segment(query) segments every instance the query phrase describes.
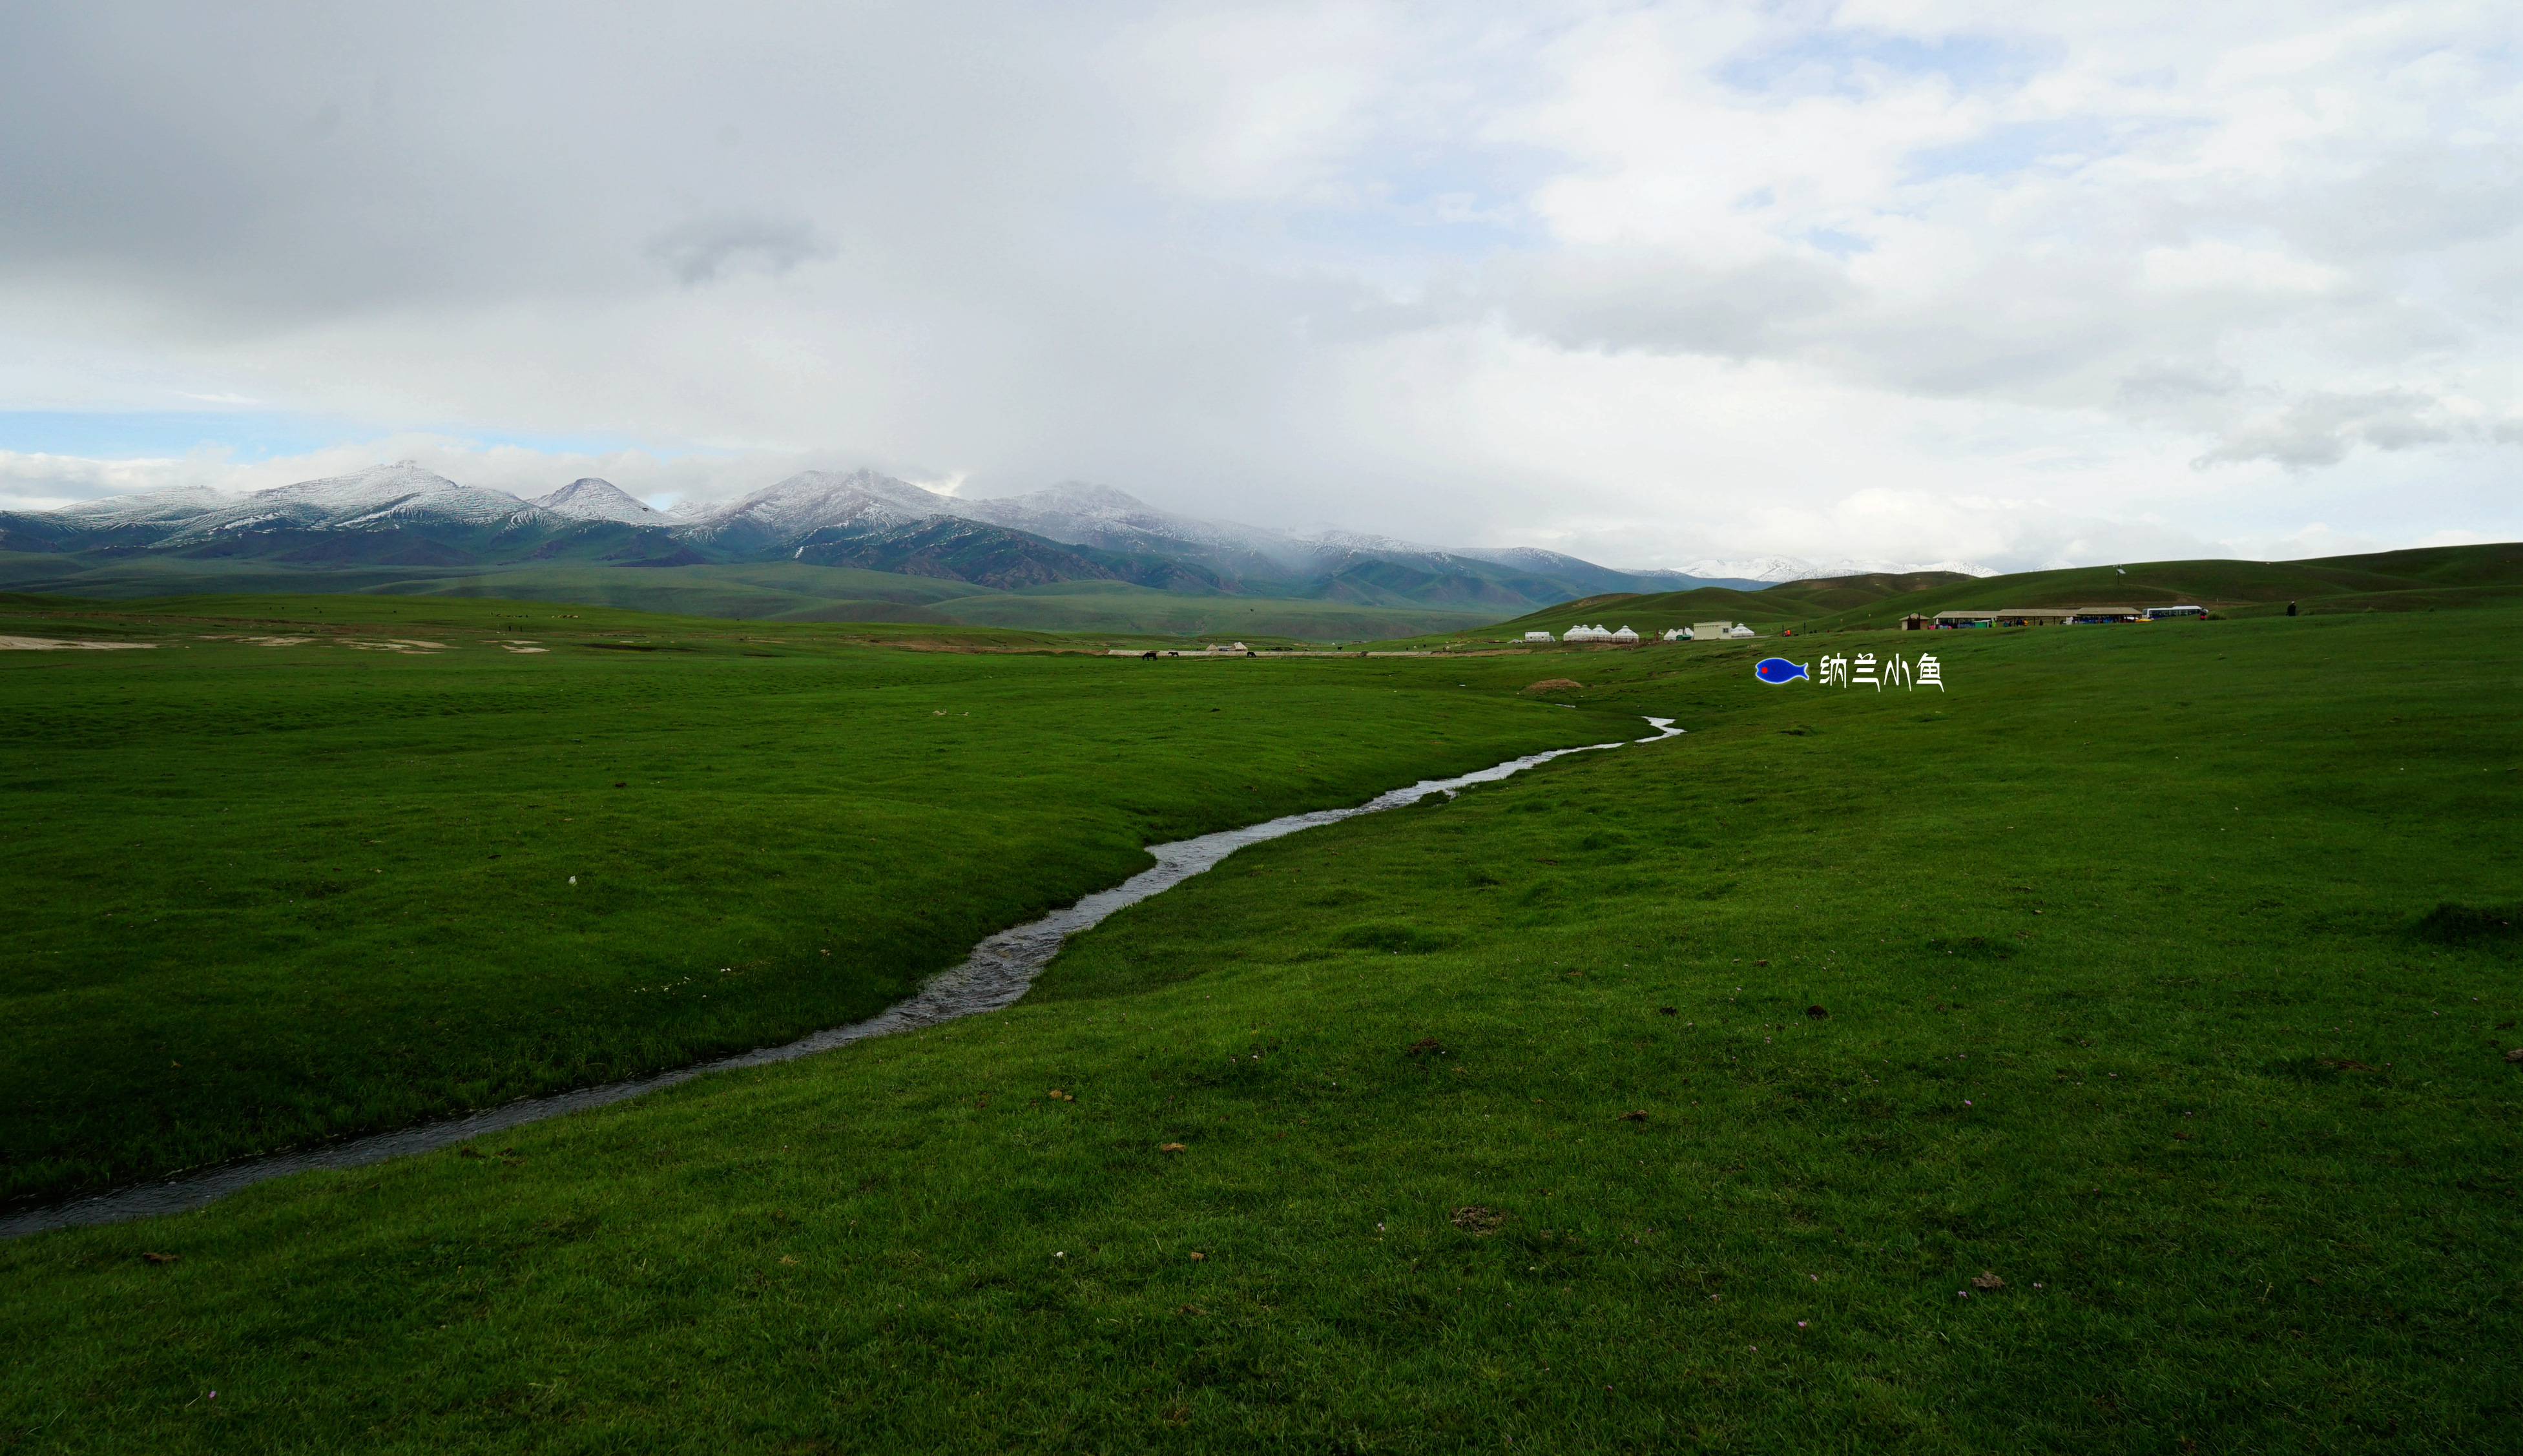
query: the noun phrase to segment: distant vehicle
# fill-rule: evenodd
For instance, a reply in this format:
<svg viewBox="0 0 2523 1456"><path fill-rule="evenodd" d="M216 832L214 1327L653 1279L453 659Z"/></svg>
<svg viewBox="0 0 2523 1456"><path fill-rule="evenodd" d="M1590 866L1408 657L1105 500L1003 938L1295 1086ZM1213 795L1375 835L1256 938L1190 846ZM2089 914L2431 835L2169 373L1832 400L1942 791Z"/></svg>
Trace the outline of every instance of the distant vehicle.
<svg viewBox="0 0 2523 1456"><path fill-rule="evenodd" d="M2143 619L2149 621L2190 619L2205 619L2209 614L2208 609L2194 605L2174 605L2146 608Z"/></svg>

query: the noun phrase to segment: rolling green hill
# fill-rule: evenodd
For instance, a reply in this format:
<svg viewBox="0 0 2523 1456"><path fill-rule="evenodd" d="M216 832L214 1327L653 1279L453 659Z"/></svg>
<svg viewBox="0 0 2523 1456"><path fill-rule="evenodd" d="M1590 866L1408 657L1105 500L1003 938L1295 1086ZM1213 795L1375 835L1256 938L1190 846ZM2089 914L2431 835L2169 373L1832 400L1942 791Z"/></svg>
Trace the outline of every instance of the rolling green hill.
<svg viewBox="0 0 2523 1456"><path fill-rule="evenodd" d="M1331 600L1183 594L1110 583L1066 583L1058 586L939 601L930 610L959 622L1047 631L1156 636L1271 637L1321 641L1357 641L1405 634L1444 633L1479 625L1487 614L1398 605L1373 606Z"/></svg>
<svg viewBox="0 0 2523 1456"><path fill-rule="evenodd" d="M1715 620L1748 623L1765 634L1905 594L1973 581L1956 573L1916 573L1895 576L1883 574L1782 584L1756 591L1712 587L1665 593L1607 593L1547 608L1451 636L1488 640L1511 640L1526 631L1547 631L1557 635L1579 625L1629 626L1650 639L1668 630Z"/></svg>
<svg viewBox="0 0 2523 1456"><path fill-rule="evenodd" d="M2230 617L2281 613L2290 600L2306 613L2416 611L2492 604L2523 598L2523 542L2424 548L2276 563L2212 560L2140 563L1974 578L1948 573L1882 575L1785 583L1757 591L1709 588L1668 593L1610 593L1555 606L1472 631L1409 638L1414 645L1511 639L1527 630L1547 630L1556 635L1577 625L1630 626L1647 637L1703 620L1741 621L1768 636L1790 628L1800 633L1895 627L1905 615L1976 608L2197 604Z"/></svg>
<svg viewBox="0 0 2523 1456"><path fill-rule="evenodd" d="M0 637L126 643L129 651L0 649L0 779L12 830L0 896L12 908L0 980L0 1198L149 1174L755 1046L870 1012L995 928L1132 873L1143 842L1361 792L1597 735L1602 728L1512 698L1374 694L1284 660L1159 667L1098 656L998 655L1075 642L988 627L736 623L518 601L367 595L91 601L0 597ZM683 1001L641 990L683 979L704 959L714 979ZM868 652L870 643L996 652Z"/></svg>
<svg viewBox="0 0 2523 1456"><path fill-rule="evenodd" d="M664 651L514 658L483 639L429 659L225 641L89 655L0 654L11 819L11 1116L167 1147L241 1115L320 1123L401 1083L490 1099L472 1078L702 1044L899 981L975 930L1138 867L1153 836L1331 802L1515 741L1620 741L1654 713L1689 729L1258 846L1080 936L1009 1010L743 1071L422 1156L267 1183L196 1213L0 1243L0 1428L30 1451L2416 1451L2507 1450L2523 1365L2516 1284L2522 847L2511 609L2445 614L2424 633L2362 614L2213 622L2177 631L1973 633L1942 640L1945 691L1762 685L1754 642L1585 655L1566 710L1520 696L1549 666L1522 656L1153 663L832 651L809 624L765 628L781 656L751 658L733 635L645 633Z"/></svg>
<svg viewBox="0 0 2523 1456"><path fill-rule="evenodd" d="M1158 636L1209 634L1326 640L1357 640L1457 630L1487 622L1498 609L1421 607L1399 598L1388 604L1167 590L1108 580L1061 582L1003 590L948 579L794 562L623 567L564 562L456 569L370 566L314 569L256 560L202 560L131 554L106 559L0 551L0 589L97 598L129 598L224 592L433 595L595 604L713 618L762 621L952 623L1025 631L1081 632Z"/></svg>
<svg viewBox="0 0 2523 1456"><path fill-rule="evenodd" d="M1973 608L2199 604L2235 617L2282 612L2289 600L2310 613L2407 611L2485 604L2523 597L2523 542L2426 548L2288 562L2211 560L2139 563L2023 574L1973 580L1888 596L1811 619L1815 629L1892 627L1906 614Z"/></svg>

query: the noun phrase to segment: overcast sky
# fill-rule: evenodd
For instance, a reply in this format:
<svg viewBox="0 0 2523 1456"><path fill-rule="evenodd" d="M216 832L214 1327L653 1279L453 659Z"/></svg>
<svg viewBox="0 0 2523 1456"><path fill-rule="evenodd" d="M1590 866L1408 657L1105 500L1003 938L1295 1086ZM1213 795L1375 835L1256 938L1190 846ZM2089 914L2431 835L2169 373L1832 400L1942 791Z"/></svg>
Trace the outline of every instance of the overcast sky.
<svg viewBox="0 0 2523 1456"><path fill-rule="evenodd" d="M654 499L748 490L800 465L868 466L983 496L1088 479L1188 513L1296 527L1328 524L1446 544L1541 544L1638 568L1782 553L1822 560L1972 560L2006 569L2179 555L2301 556L2388 545L2523 538L2517 7L2499 3L1877 0L1852 3L742 4L135 4L18 0L0 13L0 507L40 505L171 483L255 488L409 455L456 479L537 494L591 472Z"/></svg>

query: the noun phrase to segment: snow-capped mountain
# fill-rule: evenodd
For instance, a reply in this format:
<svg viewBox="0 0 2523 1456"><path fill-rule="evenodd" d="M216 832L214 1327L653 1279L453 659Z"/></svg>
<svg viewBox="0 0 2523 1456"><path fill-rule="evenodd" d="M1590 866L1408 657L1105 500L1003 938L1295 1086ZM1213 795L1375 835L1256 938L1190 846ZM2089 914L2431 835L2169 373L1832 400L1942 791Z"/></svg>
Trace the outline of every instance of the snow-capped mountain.
<svg viewBox="0 0 2523 1456"><path fill-rule="evenodd" d="M1446 549L1378 535L1323 528L1300 540L1319 556L1372 557L1378 559L1398 559L1424 558L1432 561L1452 554Z"/></svg>
<svg viewBox="0 0 2523 1456"><path fill-rule="evenodd" d="M87 529L176 525L237 502L240 496L203 487L179 487L75 503L48 513Z"/></svg>
<svg viewBox="0 0 2523 1456"><path fill-rule="evenodd" d="M192 517L160 545L186 545L231 533L282 530L381 530L420 524L489 527L535 523L549 514L505 492L461 486L406 460L333 478L299 483L257 492Z"/></svg>
<svg viewBox="0 0 2523 1456"><path fill-rule="evenodd" d="M610 521L633 525L665 527L675 523L668 515L653 508L600 478L581 478L529 503L573 519Z"/></svg>
<svg viewBox="0 0 2523 1456"><path fill-rule="evenodd" d="M956 512L949 498L873 470L864 469L845 475L820 471L801 472L731 502L697 508L677 530L690 540L740 549L791 548L816 532L835 529L883 530Z"/></svg>
<svg viewBox="0 0 2523 1456"><path fill-rule="evenodd" d="M53 512L0 512L0 549L44 552L175 548L189 555L268 556L280 562L445 566L567 559L651 567L781 559L1014 587L1062 581L1112 581L1196 594L1328 599L1382 606L1426 605L1509 610L1618 592L1660 592L1713 585L1744 587L1823 577L1935 571L1993 574L1972 563L1814 562L1788 557L1701 562L1687 571L1619 571L1550 550L1518 546L1450 548L1336 529L1296 532L1176 515L1110 487L1072 481L1016 496L971 499L934 492L874 470L802 472L735 499L656 511L603 479L580 478L531 502L504 491L466 487L406 461L235 496L198 488L115 497Z"/></svg>

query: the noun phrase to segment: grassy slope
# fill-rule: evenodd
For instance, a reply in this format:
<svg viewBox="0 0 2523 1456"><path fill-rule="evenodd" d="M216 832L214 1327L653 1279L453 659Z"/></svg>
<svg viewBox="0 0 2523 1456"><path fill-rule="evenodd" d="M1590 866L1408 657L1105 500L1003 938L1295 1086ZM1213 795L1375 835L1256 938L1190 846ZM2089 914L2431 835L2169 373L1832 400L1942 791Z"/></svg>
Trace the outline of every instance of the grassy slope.
<svg viewBox="0 0 2523 1456"><path fill-rule="evenodd" d="M1915 573L1903 575L1877 575L1783 584L1754 591L1715 587L1661 593L1610 593L1545 608L1515 619L1449 634L1456 639L1512 640L1527 631L1550 631L1555 636L1578 625L1629 626L1650 639L1668 630L1713 620L1748 622L1764 634L1864 607L1883 599L1971 580L1952 573ZM1438 637L1415 638L1433 645Z"/></svg>
<svg viewBox="0 0 2523 1456"><path fill-rule="evenodd" d="M391 593L496 597L577 603L597 603L629 609L745 620L946 622L954 620L936 610L940 602L983 590L965 583L790 562L646 568L569 566L487 572L471 576L417 580L369 589Z"/></svg>
<svg viewBox="0 0 2523 1456"><path fill-rule="evenodd" d="M1686 591L1646 594L1616 594L1547 608L1476 633L1483 637L1512 638L1527 631L1549 631L1555 635L1579 625L1628 626L1652 638L1667 630L1712 620L1746 621L1763 633L1775 633L1780 626L1796 623L1814 615L1812 607L1800 599L1723 587L1702 587Z"/></svg>
<svg viewBox="0 0 2523 1456"><path fill-rule="evenodd" d="M1817 629L1889 626L1906 613L1992 607L2051 607L2095 604L2201 604L2237 616L2277 615L2291 599L2311 613L2425 610L2444 607L2505 604L2523 596L2523 543L2497 543L2270 563L2219 560L2140 563L2013 575L1949 585L1842 609L1813 621Z"/></svg>
<svg viewBox="0 0 2523 1456"><path fill-rule="evenodd" d="M1414 632L1445 631L1481 624L1490 614L1406 607L1360 606L1345 602L1211 595L1194 596L1120 586L1100 591L1010 592L939 602L933 610L962 622L1053 631L1178 635L1250 635L1352 641Z"/></svg>
<svg viewBox="0 0 2523 1456"><path fill-rule="evenodd" d="M210 591L282 593L330 592L476 597L578 603L743 620L962 623L1014 630L1172 635L1217 633L1351 640L1477 625L1495 615L1489 612L1359 605L1329 601L1174 593L1111 582L1061 584L1065 591L1000 591L958 581L789 562L632 568L565 562L459 570L414 567L294 568L257 561L207 561L135 555L105 560L0 551L0 588L117 599Z"/></svg>
<svg viewBox="0 0 2523 1456"><path fill-rule="evenodd" d="M2280 563L2217 560L2140 563L1973 579L1946 573L1885 575L1783 584L1753 592L1715 588L1657 594L1614 594L1549 608L1458 636L1507 639L1531 629L1562 633L1575 624L1630 625L1646 637L1704 620L1739 620L1770 635L1790 627L1800 632L1890 627L1906 614L1967 608L2191 603L2212 606L2230 616L2276 615L2292 599L2312 613L2429 610L2446 607L2505 604L2523 596L2523 545L2506 543L2422 549Z"/></svg>
<svg viewBox="0 0 2523 1456"><path fill-rule="evenodd" d="M0 885L12 921L0 955L0 1192L24 1197L376 1127L786 1038L867 1013L961 955L980 935L1134 872L1144 842L1361 797L1429 773L1465 771L1586 731L1541 705L1429 692L1390 695L1267 660L1162 667L1101 658L871 652L846 645L858 629L742 626L515 603L328 598L162 601L48 611L0 603L0 633L159 640L150 650L0 654L0 779L12 834ZM352 645L397 638L445 642L451 650L414 657ZM1022 634L921 628L972 645L1023 645ZM240 631L314 637L277 648L217 638ZM500 644L510 634L550 649L516 655Z"/></svg>
<svg viewBox="0 0 2523 1456"><path fill-rule="evenodd" d="M200 1215L0 1246L0 1421L44 1450L1464 1449L2022 1450L2507 1450L2517 1411L2516 1158L2522 1148L2513 938L2431 941L2409 928L2436 902L2511 899L2522 876L2509 614L2477 612L2415 638L2365 619L2222 623L2177 633L1992 633L1939 643L1948 694L1758 686L1752 644L1585 658L1590 708L1680 714L1690 737L1564 761L1444 806L1362 820L1262 847L1086 936L1012 1012L682 1090L502 1138L503 1157L447 1155L262 1187ZM1316 662L1320 682L1465 681L1502 698L1529 660ZM1483 1236L1452 1221L1475 1204L1501 1220Z"/></svg>
<svg viewBox="0 0 2523 1456"><path fill-rule="evenodd" d="M155 636L171 630L199 633L318 634L345 636L448 632L493 641L505 636L551 645L569 643L579 633L605 638L672 637L688 645L739 653L744 646L907 644L990 650L1094 651L1097 644L1057 634L949 623L785 623L667 614L610 605L459 596L393 596L270 592L94 599L28 593L0 593L0 610L14 614L12 631L52 637Z"/></svg>
<svg viewBox="0 0 2523 1456"><path fill-rule="evenodd" d="M462 569L368 566L305 568L253 560L231 561L134 555L104 559L0 552L0 587L103 598L147 598L169 594L226 593L363 593L471 597L597 604L732 619L944 621L924 609L937 600L984 591L966 583L790 562L649 568L568 562Z"/></svg>

